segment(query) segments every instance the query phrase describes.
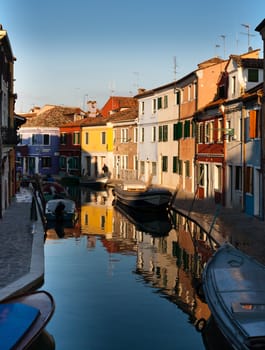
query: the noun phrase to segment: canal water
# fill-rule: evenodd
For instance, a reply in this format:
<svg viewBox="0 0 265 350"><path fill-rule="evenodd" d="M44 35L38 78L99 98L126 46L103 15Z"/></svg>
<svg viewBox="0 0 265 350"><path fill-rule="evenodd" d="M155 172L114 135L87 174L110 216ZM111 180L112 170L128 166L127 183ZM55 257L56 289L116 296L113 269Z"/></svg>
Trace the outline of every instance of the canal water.
<svg viewBox="0 0 265 350"><path fill-rule="evenodd" d="M200 328L210 316L210 310L197 293L203 266L211 254L210 245L205 235L196 224L174 212L169 216L154 217L129 213L113 204L112 192L100 191L95 192L85 188L78 193L79 207L79 221L74 228L64 228L65 236L61 240L53 229L48 230L45 245L45 281L42 287L53 295L56 303L56 310L47 327L47 331L53 335L57 350L124 350L137 349L141 350L212 349L224 348L211 343L211 335L215 333L200 332Z"/></svg>

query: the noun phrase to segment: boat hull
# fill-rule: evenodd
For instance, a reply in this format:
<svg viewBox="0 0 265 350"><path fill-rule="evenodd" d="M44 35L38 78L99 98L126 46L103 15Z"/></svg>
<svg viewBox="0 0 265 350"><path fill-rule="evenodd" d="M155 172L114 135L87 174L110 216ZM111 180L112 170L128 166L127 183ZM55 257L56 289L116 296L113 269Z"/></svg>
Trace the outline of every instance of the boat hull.
<svg viewBox="0 0 265 350"><path fill-rule="evenodd" d="M45 216L48 224L52 222L53 224L55 221L59 221L65 223L69 223L73 224L77 221L78 215L75 203L74 201L67 199L51 199L53 200L49 200L46 204L45 211ZM64 211L60 217L56 216L55 210L57 206L60 202L64 204L65 208Z"/></svg>
<svg viewBox="0 0 265 350"><path fill-rule="evenodd" d="M10 333L9 335L7 330L4 337L1 336L1 349L4 349L4 344L8 344L8 339L12 339L13 346L12 349L17 350L28 349L38 338L51 318L54 312L55 308L55 304L52 296L48 292L44 291L38 291L27 294L24 294L19 296L10 298L1 303L1 307L9 307L11 311L7 316L6 320L2 320L1 323L0 328L4 326L4 322L8 322L8 317L14 328L14 322L17 322L17 324L16 328L21 326L21 320L19 323L14 319L12 322L12 311L15 309L14 306L20 306L27 307L38 310L38 314L34 320L27 329L23 330L24 334L20 338L16 339L11 325L10 329L9 327Z"/></svg>
<svg viewBox="0 0 265 350"><path fill-rule="evenodd" d="M160 188L149 188L143 191L142 190L136 191L125 190L118 186L114 187L114 195L118 201L124 205L134 208L138 210L165 210L169 205L170 200L172 196L171 192L166 189Z"/></svg>
<svg viewBox="0 0 265 350"><path fill-rule="evenodd" d="M231 345L237 349L250 349L258 345L265 348L265 267L252 258L235 248L229 243L222 245L208 262L203 273L203 288L206 300L213 316L218 326Z"/></svg>

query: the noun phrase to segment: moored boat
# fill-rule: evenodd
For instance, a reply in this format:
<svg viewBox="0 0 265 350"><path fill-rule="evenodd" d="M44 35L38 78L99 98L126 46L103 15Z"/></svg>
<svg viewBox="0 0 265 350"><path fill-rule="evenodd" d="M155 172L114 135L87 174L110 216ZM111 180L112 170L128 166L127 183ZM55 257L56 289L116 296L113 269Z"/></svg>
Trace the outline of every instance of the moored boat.
<svg viewBox="0 0 265 350"><path fill-rule="evenodd" d="M46 181L42 183L42 191L44 198L46 202L52 199L62 199L68 197L68 194L66 190L61 184L57 182L52 182Z"/></svg>
<svg viewBox="0 0 265 350"><path fill-rule="evenodd" d="M69 223L74 224L78 218L78 214L75 202L73 200L67 199L51 199L53 200L49 200L46 204L45 211L45 216L48 224L55 221L64 222L65 224Z"/></svg>
<svg viewBox="0 0 265 350"><path fill-rule="evenodd" d="M22 294L22 295L10 298L0 303L0 340L1 338L0 346L1 350L10 350L8 349L17 350L28 349L36 340L41 334L54 313L55 305L53 298L47 291L37 291L27 294Z"/></svg>
<svg viewBox="0 0 265 350"><path fill-rule="evenodd" d="M80 181L80 185L91 187L104 188L106 185L109 179L107 176L103 175L102 176L94 177L86 177L86 176L81 178Z"/></svg>
<svg viewBox="0 0 265 350"><path fill-rule="evenodd" d="M228 243L225 243L217 250L207 263L203 273L203 287L205 298L211 311L212 315L220 330L234 349L265 349L265 266L261 264L251 257L245 254Z"/></svg>
<svg viewBox="0 0 265 350"><path fill-rule="evenodd" d="M124 205L134 208L138 210L148 210L146 211L155 210L165 210L169 205L170 199L171 201L172 193L168 189L160 187L148 186L142 183L138 182L134 183L130 182L125 182L115 186L113 192L114 195L117 200Z"/></svg>

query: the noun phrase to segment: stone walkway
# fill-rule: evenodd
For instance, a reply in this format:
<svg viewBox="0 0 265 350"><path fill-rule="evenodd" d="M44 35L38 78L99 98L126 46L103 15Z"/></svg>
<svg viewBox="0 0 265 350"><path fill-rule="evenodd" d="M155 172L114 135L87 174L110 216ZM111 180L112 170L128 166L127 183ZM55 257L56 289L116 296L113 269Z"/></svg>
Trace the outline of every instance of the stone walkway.
<svg viewBox="0 0 265 350"><path fill-rule="evenodd" d="M0 254L0 300L17 293L27 290L36 285L40 285L43 280L44 270L44 260L43 243L44 231L40 220L33 221L30 216L31 210L31 205L32 197L30 191L26 189L21 189L5 212L2 219L0 219L0 243L1 247Z"/></svg>

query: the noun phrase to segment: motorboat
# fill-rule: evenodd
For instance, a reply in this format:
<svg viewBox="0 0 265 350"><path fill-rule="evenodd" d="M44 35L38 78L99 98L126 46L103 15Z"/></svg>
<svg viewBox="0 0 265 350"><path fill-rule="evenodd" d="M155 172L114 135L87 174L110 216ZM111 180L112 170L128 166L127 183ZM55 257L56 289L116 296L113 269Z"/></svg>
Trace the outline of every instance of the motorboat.
<svg viewBox="0 0 265 350"><path fill-rule="evenodd" d="M77 221L78 217L78 213L75 202L73 200L67 199L51 199L46 203L45 210L45 217L47 221L47 223L62 222L66 224L69 223L73 224Z"/></svg>
<svg viewBox="0 0 265 350"><path fill-rule="evenodd" d="M103 174L97 177L90 177L86 176L81 178L80 181L80 185L86 186L90 187L103 188L106 186L109 179L106 175Z"/></svg>
<svg viewBox="0 0 265 350"><path fill-rule="evenodd" d="M125 182L118 184L114 187L113 193L117 201L129 207L135 208L142 211L143 210L147 211L154 210L163 210L168 208L170 201L172 197L172 193L167 189L162 187L152 186L148 186L143 183L139 182Z"/></svg>
<svg viewBox="0 0 265 350"><path fill-rule="evenodd" d="M55 304L52 295L46 291L38 291L13 297L12 297L0 303L0 340L1 338L0 346L1 350L16 350L29 349L43 332L46 325L47 325L53 314L55 309Z"/></svg>
<svg viewBox="0 0 265 350"><path fill-rule="evenodd" d="M217 325L225 337L234 349L265 349L265 266L260 263L252 257L247 255L229 243L223 243L208 261L203 272L203 289L206 301L213 317Z"/></svg>

